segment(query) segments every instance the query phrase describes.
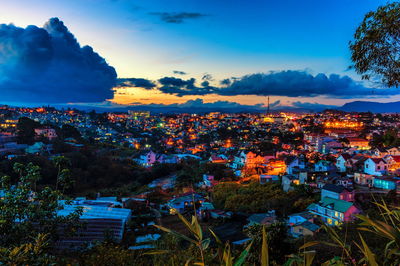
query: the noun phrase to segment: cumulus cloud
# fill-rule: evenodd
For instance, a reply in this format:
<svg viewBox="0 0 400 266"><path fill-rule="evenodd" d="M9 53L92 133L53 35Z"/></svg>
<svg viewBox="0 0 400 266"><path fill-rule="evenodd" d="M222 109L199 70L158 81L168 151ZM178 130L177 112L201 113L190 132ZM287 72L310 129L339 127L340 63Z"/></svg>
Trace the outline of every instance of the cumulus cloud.
<svg viewBox="0 0 400 266"><path fill-rule="evenodd" d="M207 78L203 77L201 86L196 86L194 78L184 82L176 83L172 86L165 87L162 83L161 91L179 96L190 95L196 95L215 94L227 96L244 95L277 96L300 97L313 97L322 96L347 99L353 98L374 97L386 97L399 94L399 90L393 88L381 89L369 88L347 76L341 76L337 74L326 75L321 73L314 76L304 71L298 71L288 70L279 72L259 73L246 75L240 78L235 78L225 79L220 82L220 87L211 86ZM167 79L174 79L170 77Z"/></svg>
<svg viewBox="0 0 400 266"><path fill-rule="evenodd" d="M150 15L153 15L158 17L164 22L169 23L180 24L190 19L197 19L205 16L207 15L199 13L183 12L151 12Z"/></svg>
<svg viewBox="0 0 400 266"><path fill-rule="evenodd" d="M152 89L156 87L156 84L151 81L147 79L141 78L119 78L118 81L117 87L121 88L134 87L139 87L147 89Z"/></svg>
<svg viewBox="0 0 400 266"><path fill-rule="evenodd" d="M52 103L61 102L99 102L113 97L113 88L116 84L117 75L115 69L108 65L106 61L89 46L81 47L74 36L58 18L52 18L41 28L34 26L23 28L12 25L0 24L0 88L1 100L5 101L44 102Z"/></svg>

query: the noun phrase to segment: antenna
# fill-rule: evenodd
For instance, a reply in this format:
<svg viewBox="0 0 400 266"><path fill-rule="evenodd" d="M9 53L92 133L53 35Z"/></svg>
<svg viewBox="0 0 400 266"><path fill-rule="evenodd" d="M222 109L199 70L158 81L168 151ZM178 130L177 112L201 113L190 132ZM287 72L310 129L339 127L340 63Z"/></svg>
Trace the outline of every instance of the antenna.
<svg viewBox="0 0 400 266"><path fill-rule="evenodd" d="M270 110L270 100L268 95L267 100L268 103L267 108L267 114L269 114Z"/></svg>

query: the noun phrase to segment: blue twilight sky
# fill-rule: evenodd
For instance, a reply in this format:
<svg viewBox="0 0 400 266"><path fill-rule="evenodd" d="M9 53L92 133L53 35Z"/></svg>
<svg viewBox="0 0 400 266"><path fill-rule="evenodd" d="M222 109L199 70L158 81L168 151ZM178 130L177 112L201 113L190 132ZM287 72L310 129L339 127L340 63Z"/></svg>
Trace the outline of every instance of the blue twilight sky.
<svg viewBox="0 0 400 266"><path fill-rule="evenodd" d="M361 79L354 72L346 70L350 64L348 45L354 31L368 11L374 10L388 1L368 0L338 0L332 1L310 0L284 0L280 1L260 0L142 0L0 0L0 23L5 24L13 23L15 26L24 28L28 25L35 25L41 28L51 17L58 17L82 46L89 45L115 69L119 78L143 78L155 83L163 77L175 77L183 80L196 79L195 87L219 86L219 81L223 79L273 71L304 71L314 77L321 72L329 77L330 74L347 75L356 82ZM341 97L337 95L295 94L289 92L285 95L285 86L278 86L282 93L261 92L259 87L253 95L253 90L247 94L232 93L233 89L226 93L172 93L172 84L160 84L151 89L125 85L119 88L113 97L108 94L97 98L84 98L63 96L59 101L55 98L50 102L79 102L109 100L115 103L127 104L150 103L182 103L199 98L207 102L219 100L250 104L266 103L266 95L271 95L271 100L283 105L289 105L294 102L330 104L341 104L358 99L368 99L357 94ZM396 92L369 95L375 100L386 102L400 99ZM4 65L14 61L0 57L0 63ZM8 101L20 101L9 96ZM59 78L52 83L63 83ZM208 81L209 85L199 84L203 81ZM34 86L47 86L44 82ZM0 47L8 42L0 41ZM174 73L181 70L185 75ZM57 93L57 87L51 89ZM272 83L266 81L267 87ZM351 89L356 85L345 87ZM57 69L63 68L61 63ZM164 86L161 90L156 87ZM205 78L205 74L212 75Z"/></svg>

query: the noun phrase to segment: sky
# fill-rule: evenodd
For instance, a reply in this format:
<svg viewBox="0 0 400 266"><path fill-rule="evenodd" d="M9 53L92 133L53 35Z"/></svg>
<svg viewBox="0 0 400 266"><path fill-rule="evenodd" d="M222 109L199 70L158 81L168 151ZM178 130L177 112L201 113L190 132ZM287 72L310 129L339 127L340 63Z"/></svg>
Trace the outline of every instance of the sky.
<svg viewBox="0 0 400 266"><path fill-rule="evenodd" d="M260 0L141 0L0 0L0 90L4 103L88 103L103 106L126 105L208 103L220 104L233 102L244 105L266 105L268 95L272 104L279 106L339 105L356 100L370 100L388 102L400 100L398 90L393 89L371 88L372 84L361 82L359 75L347 69L351 64L348 44L365 14L387 2L376 0L339 0L331 1L309 0L284 0L280 1Z"/></svg>

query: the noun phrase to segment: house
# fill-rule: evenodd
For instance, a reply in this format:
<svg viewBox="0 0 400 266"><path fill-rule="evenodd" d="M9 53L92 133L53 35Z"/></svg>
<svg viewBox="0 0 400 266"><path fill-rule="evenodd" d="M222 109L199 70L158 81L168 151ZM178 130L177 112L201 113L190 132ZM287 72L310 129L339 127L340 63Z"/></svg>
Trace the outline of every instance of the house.
<svg viewBox="0 0 400 266"><path fill-rule="evenodd" d="M336 170L336 168L331 161L321 160L316 163L315 163L314 167L315 172L326 172L334 170Z"/></svg>
<svg viewBox="0 0 400 266"><path fill-rule="evenodd" d="M372 187L374 182L374 178L376 178L372 175L370 175L363 173L355 173L354 176L354 182L357 184L362 185L366 185L370 187Z"/></svg>
<svg viewBox="0 0 400 266"><path fill-rule="evenodd" d="M344 177L339 177L335 180L335 184L338 185L342 186L346 188L353 188L353 176L346 176Z"/></svg>
<svg viewBox="0 0 400 266"><path fill-rule="evenodd" d="M260 174L259 176L260 182L260 184L263 184L275 182L279 182L279 176L275 175Z"/></svg>
<svg viewBox="0 0 400 266"><path fill-rule="evenodd" d="M400 147L391 147L393 148L389 148L387 149L388 155L399 156L400 156Z"/></svg>
<svg viewBox="0 0 400 266"><path fill-rule="evenodd" d="M314 222L314 216L310 212L304 211L306 212L297 213L289 215L288 218L287 222L289 225L293 225L302 223L306 221Z"/></svg>
<svg viewBox="0 0 400 266"><path fill-rule="evenodd" d="M375 177L374 179L373 186L376 188L391 190L393 190L397 189L397 185L400 184L400 178L381 177Z"/></svg>
<svg viewBox="0 0 400 266"><path fill-rule="evenodd" d="M285 161L286 167L286 172L289 174L293 174L305 169L305 163L304 158L300 158L296 156L288 156Z"/></svg>
<svg viewBox="0 0 400 266"><path fill-rule="evenodd" d="M137 161L142 165L148 167L152 165L156 162L157 154L152 151L149 151L147 154L143 155L141 155L139 160Z"/></svg>
<svg viewBox="0 0 400 266"><path fill-rule="evenodd" d="M175 213L175 210L181 213L189 209L194 209L194 204L202 204L205 200L205 199L202 195L195 193L188 193L181 195L182 196L175 197L169 201L168 201L167 205L170 209L170 213Z"/></svg>
<svg viewBox="0 0 400 266"><path fill-rule="evenodd" d="M28 146L25 150L26 153L31 154L38 154L43 152L48 153L50 153L52 149L52 145L51 144L47 145L41 142L36 142L32 145Z"/></svg>
<svg viewBox="0 0 400 266"><path fill-rule="evenodd" d="M200 182L200 186L208 187L212 187L216 185L217 183L218 185L218 181L216 181L212 175L203 174L203 180L204 181Z"/></svg>
<svg viewBox="0 0 400 266"><path fill-rule="evenodd" d="M309 211L318 217L322 219L322 221L331 226L335 226L339 225L344 222L352 221L356 214L360 213L360 211L353 203L344 200L336 199L328 197L323 197L319 203L313 203L307 207Z"/></svg>
<svg viewBox="0 0 400 266"><path fill-rule="evenodd" d="M297 224L291 227L291 229L290 234L295 237L314 236L316 232L320 229L320 226L317 225L308 221L306 221L300 224Z"/></svg>
<svg viewBox="0 0 400 266"><path fill-rule="evenodd" d="M379 147L374 149L373 148L372 152L375 157L383 157L389 155L388 151L384 148Z"/></svg>
<svg viewBox="0 0 400 266"><path fill-rule="evenodd" d="M35 128L34 131L36 136L42 136L50 140L57 138L57 134L55 130L56 129L46 127L44 128Z"/></svg>
<svg viewBox="0 0 400 266"><path fill-rule="evenodd" d="M282 185L282 189L286 192L293 189L292 184L299 185L299 184L304 184L304 182L302 183L301 182L298 175L283 175L282 178L282 182L281 180Z"/></svg>
<svg viewBox="0 0 400 266"><path fill-rule="evenodd" d="M277 217L274 210L272 210L265 213L259 213L250 215L247 219L248 222L247 226L258 225L270 225L277 222Z"/></svg>
<svg viewBox="0 0 400 266"><path fill-rule="evenodd" d="M342 143L341 143L337 141L331 140L333 141L329 141L322 144L322 148L321 151L323 154L327 154L331 152L332 150L336 149L341 148L343 147Z"/></svg>
<svg viewBox="0 0 400 266"><path fill-rule="evenodd" d="M289 233L292 237L299 238L297 237L311 236L315 234L319 229L320 227L314 224L314 219L313 215L309 212L300 212L302 213L297 213L289 215L288 218L287 222L289 227Z"/></svg>
<svg viewBox="0 0 400 266"><path fill-rule="evenodd" d="M217 210L215 209L210 211L210 217L214 219L227 219L231 218L233 213L228 211L229 212L227 212L223 210Z"/></svg>
<svg viewBox="0 0 400 266"><path fill-rule="evenodd" d="M348 189L343 186L331 184L327 184L322 188L321 192L321 196L322 198L327 197L348 201L354 201L354 190L352 190Z"/></svg>
<svg viewBox="0 0 400 266"><path fill-rule="evenodd" d="M212 154L210 158L209 159L210 162L213 163L219 163L224 164L228 162L228 157L227 157L224 155L223 154L219 155Z"/></svg>
<svg viewBox="0 0 400 266"><path fill-rule="evenodd" d="M381 158L368 158L364 163L364 173L372 175L375 175L380 176L384 174L388 171L388 166L386 161Z"/></svg>
<svg viewBox="0 0 400 266"><path fill-rule="evenodd" d="M75 200L71 204L67 204L66 201L60 201L61 209L57 211L57 216L64 217L71 214L79 208L82 208L82 213L79 218L79 221L83 226L79 228L77 234L71 236L63 233L61 229L60 239L56 242L56 247L61 249L81 247L88 244L105 240L107 236L107 231L114 241L121 242L124 234L126 223L131 219L131 210L122 208L114 208L106 202Z"/></svg>
<svg viewBox="0 0 400 266"><path fill-rule="evenodd" d="M370 157L368 157L362 154L356 154L347 162L346 167L350 169L355 172L362 171L364 171L364 165L365 161Z"/></svg>
<svg viewBox="0 0 400 266"><path fill-rule="evenodd" d="M258 155L252 152L248 152L246 155L246 159L245 166L247 168L255 168L260 166L266 163L266 161L264 157L260 155Z"/></svg>
<svg viewBox="0 0 400 266"><path fill-rule="evenodd" d="M388 164L388 171L392 173L396 173L400 172L400 156L398 155L388 155L384 157L384 159Z"/></svg>
<svg viewBox="0 0 400 266"><path fill-rule="evenodd" d="M234 156L234 157L231 163L230 167L234 169L240 169L244 167L246 160L246 154L243 152L241 152L238 156Z"/></svg>
<svg viewBox="0 0 400 266"><path fill-rule="evenodd" d="M346 172L347 170L347 164L348 160L352 157L348 154L346 153L342 153L336 160L336 162L335 164L339 172Z"/></svg>

